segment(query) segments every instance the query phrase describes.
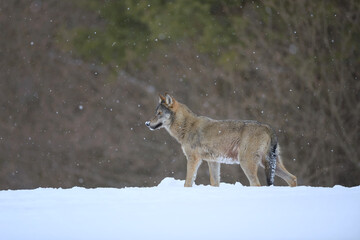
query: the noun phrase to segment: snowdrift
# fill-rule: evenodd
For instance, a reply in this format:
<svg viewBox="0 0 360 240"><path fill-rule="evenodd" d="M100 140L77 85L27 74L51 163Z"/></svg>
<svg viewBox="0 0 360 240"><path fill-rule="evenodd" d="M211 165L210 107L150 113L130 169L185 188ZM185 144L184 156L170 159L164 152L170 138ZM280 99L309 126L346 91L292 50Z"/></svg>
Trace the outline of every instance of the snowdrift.
<svg viewBox="0 0 360 240"><path fill-rule="evenodd" d="M155 188L136 188L114 189L101 188L93 189L76 188L68 189L45 189L6 191L0 191L0 239L8 240L15 239L130 239L276 239L360 239L360 187L349 188L338 186L331 188L309 187L247 187L222 183L219 188L207 186L196 186L192 188L183 188L183 181L166 178Z"/></svg>

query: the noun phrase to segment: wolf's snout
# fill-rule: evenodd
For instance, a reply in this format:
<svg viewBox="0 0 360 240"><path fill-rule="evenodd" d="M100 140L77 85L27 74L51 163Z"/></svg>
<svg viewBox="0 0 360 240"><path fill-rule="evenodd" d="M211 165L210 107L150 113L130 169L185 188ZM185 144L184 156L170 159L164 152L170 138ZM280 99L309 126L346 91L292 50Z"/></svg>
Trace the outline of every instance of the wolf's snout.
<svg viewBox="0 0 360 240"><path fill-rule="evenodd" d="M146 121L145 124L148 128L150 125L150 121Z"/></svg>

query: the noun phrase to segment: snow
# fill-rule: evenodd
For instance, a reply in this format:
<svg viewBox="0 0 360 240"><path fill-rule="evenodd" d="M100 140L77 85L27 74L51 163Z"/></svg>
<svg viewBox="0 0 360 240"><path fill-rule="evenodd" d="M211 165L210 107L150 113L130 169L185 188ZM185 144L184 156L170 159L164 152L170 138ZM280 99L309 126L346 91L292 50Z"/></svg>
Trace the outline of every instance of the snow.
<svg viewBox="0 0 360 240"><path fill-rule="evenodd" d="M41 188L33 190L15 190L0 191L0 239L123 239L267 239L360 239L360 187L349 188L338 186L331 188L301 186L296 188L284 187L245 187L238 183L234 185L222 183L219 188L202 185L184 189L184 181L165 178L157 187L147 188L126 188L122 189L106 188L87 189L77 187L70 189L55 189Z"/></svg>

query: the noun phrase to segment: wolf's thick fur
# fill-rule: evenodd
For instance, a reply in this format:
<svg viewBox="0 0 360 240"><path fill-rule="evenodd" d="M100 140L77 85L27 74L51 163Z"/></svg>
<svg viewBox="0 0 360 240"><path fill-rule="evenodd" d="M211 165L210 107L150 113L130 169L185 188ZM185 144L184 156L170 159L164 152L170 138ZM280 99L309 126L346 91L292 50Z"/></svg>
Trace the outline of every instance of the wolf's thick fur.
<svg viewBox="0 0 360 240"><path fill-rule="evenodd" d="M286 170L281 160L279 153L279 146L276 135L273 129L268 125L253 121L227 120L214 120L207 117L199 116L195 115L189 108L177 101L167 93L165 96L160 95L159 104L156 109L155 116L152 120L145 123L151 130L165 128L181 145L184 153L187 159L187 171L185 183L185 187L191 187L195 180L198 168L203 160L208 163L210 175L210 182L212 186L219 186L220 182L220 163L235 164L240 164L249 181L251 186L261 186L257 176L258 166L264 167L268 186L273 184L275 174L282 178L291 186L297 186L296 177Z"/></svg>

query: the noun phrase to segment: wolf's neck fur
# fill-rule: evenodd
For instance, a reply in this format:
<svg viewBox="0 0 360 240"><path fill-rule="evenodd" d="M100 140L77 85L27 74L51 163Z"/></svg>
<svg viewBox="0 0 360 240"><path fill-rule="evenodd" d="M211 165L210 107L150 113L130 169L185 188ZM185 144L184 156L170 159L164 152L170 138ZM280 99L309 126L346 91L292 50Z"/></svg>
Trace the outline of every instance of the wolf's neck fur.
<svg viewBox="0 0 360 240"><path fill-rule="evenodd" d="M189 129L190 128L194 126L198 120L198 118L196 114L195 114L188 108L184 105L178 102L176 107L177 107L176 111L174 111L172 122L169 128L167 128L168 131L170 135L174 137L177 141L181 143L184 140Z"/></svg>

